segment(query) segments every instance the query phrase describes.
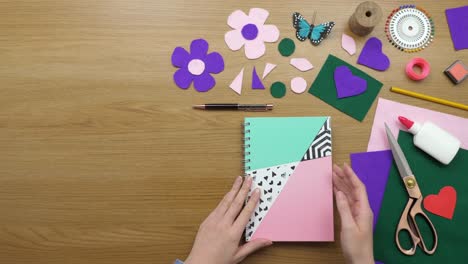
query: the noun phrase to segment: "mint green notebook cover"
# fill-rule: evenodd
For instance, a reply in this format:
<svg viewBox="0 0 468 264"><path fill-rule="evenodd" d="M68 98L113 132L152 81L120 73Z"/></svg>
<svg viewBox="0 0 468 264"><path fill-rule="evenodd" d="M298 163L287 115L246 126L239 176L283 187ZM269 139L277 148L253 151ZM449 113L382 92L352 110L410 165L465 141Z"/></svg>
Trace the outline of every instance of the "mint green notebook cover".
<svg viewBox="0 0 468 264"><path fill-rule="evenodd" d="M248 151L250 152L247 157L249 160L249 170L253 170L294 162L299 162L302 158L310 145L328 117L261 117L257 118L245 118L245 143L250 145Z"/></svg>

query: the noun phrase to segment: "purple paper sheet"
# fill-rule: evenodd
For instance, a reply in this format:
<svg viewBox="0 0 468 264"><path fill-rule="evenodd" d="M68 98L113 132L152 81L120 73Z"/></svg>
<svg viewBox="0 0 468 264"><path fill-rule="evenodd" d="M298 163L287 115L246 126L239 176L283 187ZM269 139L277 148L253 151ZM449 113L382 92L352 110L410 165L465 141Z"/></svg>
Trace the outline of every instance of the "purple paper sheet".
<svg viewBox="0 0 468 264"><path fill-rule="evenodd" d="M446 9L446 15L447 21L451 35L455 50L468 49L468 6L464 6L450 9Z"/></svg>
<svg viewBox="0 0 468 264"><path fill-rule="evenodd" d="M366 187L369 201L371 209L374 215L373 226L375 228L386 186L388 177L393 159L391 150L385 150L383 151L355 153L350 154L351 166L354 171Z"/></svg>

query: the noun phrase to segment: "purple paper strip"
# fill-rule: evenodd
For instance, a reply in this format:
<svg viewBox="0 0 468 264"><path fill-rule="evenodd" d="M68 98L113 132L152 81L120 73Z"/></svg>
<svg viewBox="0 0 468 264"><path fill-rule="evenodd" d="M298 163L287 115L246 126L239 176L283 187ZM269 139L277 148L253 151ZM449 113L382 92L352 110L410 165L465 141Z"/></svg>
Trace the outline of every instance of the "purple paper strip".
<svg viewBox="0 0 468 264"><path fill-rule="evenodd" d="M364 184L366 188L371 209L374 215L373 225L374 229L377 222L386 185L393 159L392 154L390 150L386 150L382 151L357 153L350 154L351 165L353 170Z"/></svg>
<svg viewBox="0 0 468 264"><path fill-rule="evenodd" d="M447 21L451 35L455 50L468 49L468 6L464 6L450 9L446 9L446 13Z"/></svg>

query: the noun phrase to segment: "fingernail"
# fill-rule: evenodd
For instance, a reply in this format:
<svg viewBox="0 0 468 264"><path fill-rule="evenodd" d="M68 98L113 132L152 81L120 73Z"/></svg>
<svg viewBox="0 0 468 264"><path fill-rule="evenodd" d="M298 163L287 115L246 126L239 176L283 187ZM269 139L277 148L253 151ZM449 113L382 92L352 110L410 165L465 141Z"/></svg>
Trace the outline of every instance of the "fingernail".
<svg viewBox="0 0 468 264"><path fill-rule="evenodd" d="M260 189L258 188L257 187L254 191L254 194L259 194L260 193Z"/></svg>

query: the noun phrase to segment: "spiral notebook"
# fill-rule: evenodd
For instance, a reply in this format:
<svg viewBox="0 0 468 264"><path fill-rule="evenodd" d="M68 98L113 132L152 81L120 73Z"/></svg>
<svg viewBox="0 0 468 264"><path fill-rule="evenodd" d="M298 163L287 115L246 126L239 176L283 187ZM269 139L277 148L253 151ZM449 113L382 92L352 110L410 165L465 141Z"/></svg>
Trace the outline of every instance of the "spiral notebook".
<svg viewBox="0 0 468 264"><path fill-rule="evenodd" d="M244 166L245 176L254 177L251 191L257 188L261 188L261 196L260 201L246 226L245 235L247 241L257 238L265 238L275 241L334 241L332 174L332 143L330 117L268 117L266 118L245 118L244 125Z"/></svg>

